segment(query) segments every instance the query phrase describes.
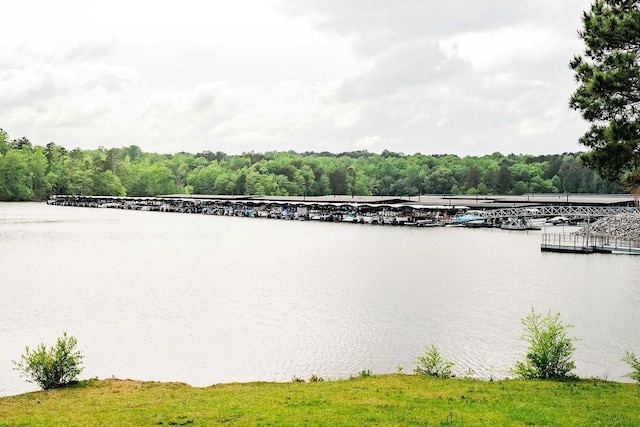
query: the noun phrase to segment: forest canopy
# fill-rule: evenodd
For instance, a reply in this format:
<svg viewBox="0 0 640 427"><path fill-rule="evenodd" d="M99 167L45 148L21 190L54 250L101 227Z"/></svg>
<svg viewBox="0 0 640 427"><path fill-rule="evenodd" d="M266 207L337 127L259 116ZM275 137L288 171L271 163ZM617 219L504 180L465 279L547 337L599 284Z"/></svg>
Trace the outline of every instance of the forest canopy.
<svg viewBox="0 0 640 427"><path fill-rule="evenodd" d="M280 196L358 195L400 196L434 194L510 194L517 195L529 193L623 193L625 188L619 183L606 182L596 173L584 166L581 160L582 153L569 153L538 156L494 153L482 156L405 154L386 151L378 154L362 151L340 153L286 152L245 153L234 155L209 151L193 154L184 152L173 154L146 153L136 145L119 148L76 149L68 150L52 142L44 146L33 145L27 138L10 139L7 133L0 129L0 201L46 200L52 194L75 195L148 196L171 194L261 195Z"/></svg>

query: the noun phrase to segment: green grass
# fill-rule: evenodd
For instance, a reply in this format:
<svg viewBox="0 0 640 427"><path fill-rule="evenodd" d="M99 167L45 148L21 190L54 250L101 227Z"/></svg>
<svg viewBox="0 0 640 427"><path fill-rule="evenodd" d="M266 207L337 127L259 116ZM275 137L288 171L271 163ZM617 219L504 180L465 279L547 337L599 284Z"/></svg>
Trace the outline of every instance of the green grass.
<svg viewBox="0 0 640 427"><path fill-rule="evenodd" d="M177 425L200 426L206 425L365 426L471 426L482 425L529 426L534 425L557 426L640 426L640 388L637 384L616 383L593 380L549 381L524 380L482 381L466 379L442 379L411 375L384 375L310 383L238 383L199 388L177 383L160 383L125 380L88 380L65 388L0 398L0 426L164 426Z"/></svg>

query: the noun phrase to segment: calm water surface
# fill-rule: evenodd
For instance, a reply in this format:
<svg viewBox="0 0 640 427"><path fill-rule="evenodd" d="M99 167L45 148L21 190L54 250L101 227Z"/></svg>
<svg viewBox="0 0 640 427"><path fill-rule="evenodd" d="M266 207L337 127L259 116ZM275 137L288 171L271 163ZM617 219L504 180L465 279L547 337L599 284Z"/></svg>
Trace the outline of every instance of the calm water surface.
<svg viewBox="0 0 640 427"><path fill-rule="evenodd" d="M509 376L509 368L523 356L526 344L519 340L522 331L520 319L531 310L560 312L564 321L575 325L570 334L579 338L576 354L577 374L619 380L630 370L620 359L626 350L640 351L640 257L617 255L576 255L540 253L540 232L515 232L450 228L424 229L223 217L182 214L48 206L34 203L0 204L0 396L38 389L12 369L11 360L18 360L26 345L51 344L65 331L76 337L85 356L83 377L110 377L185 382L199 387L224 382L264 380L289 381L294 376L306 378L313 374L333 379L349 377L366 368L378 373L413 370L415 358L431 343L436 344L447 359L455 361L457 373L486 378Z"/></svg>

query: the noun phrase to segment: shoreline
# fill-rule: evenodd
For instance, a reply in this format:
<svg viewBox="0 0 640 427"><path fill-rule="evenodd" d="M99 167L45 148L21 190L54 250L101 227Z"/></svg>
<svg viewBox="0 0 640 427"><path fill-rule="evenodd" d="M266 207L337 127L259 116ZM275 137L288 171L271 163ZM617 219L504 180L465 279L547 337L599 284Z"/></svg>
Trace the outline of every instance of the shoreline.
<svg viewBox="0 0 640 427"><path fill-rule="evenodd" d="M390 374L359 377L337 381L272 383L261 382L221 384L203 388L196 388L180 383L143 382L131 380L86 380L66 388L0 398L0 418L5 425L230 425L532 425L636 425L640 419L640 395L638 385L609 382L595 379L482 381L462 378L444 379L413 375Z"/></svg>

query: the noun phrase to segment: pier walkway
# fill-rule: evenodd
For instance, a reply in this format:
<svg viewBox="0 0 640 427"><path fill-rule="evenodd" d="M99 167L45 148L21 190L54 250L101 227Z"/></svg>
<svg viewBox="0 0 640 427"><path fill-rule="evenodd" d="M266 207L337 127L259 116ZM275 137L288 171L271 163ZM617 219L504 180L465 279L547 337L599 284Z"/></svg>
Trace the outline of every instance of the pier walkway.
<svg viewBox="0 0 640 427"><path fill-rule="evenodd" d="M636 207L624 206L537 206L535 207L527 207L505 208L492 209L479 212L478 214L488 219L499 218L540 218L560 216L575 219L582 219L597 218L625 213L637 212Z"/></svg>

